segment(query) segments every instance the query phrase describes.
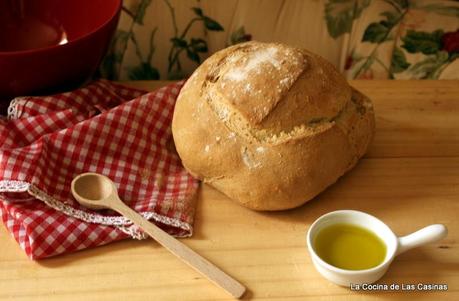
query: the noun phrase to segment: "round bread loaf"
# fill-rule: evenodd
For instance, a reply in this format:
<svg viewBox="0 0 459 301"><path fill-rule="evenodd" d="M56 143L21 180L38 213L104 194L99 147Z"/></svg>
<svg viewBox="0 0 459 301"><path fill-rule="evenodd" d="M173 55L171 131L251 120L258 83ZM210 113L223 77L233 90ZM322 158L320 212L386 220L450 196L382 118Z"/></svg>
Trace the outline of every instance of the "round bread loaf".
<svg viewBox="0 0 459 301"><path fill-rule="evenodd" d="M279 210L292 208L301 205L322 191L355 165L358 160L366 152L374 132L374 114L371 102L368 98L351 87L332 65L322 58L305 50L281 44L248 42L224 49L211 56L196 70L183 87L177 100L172 123L173 135L177 151L186 169L194 176L211 185L242 205L255 210Z"/></svg>

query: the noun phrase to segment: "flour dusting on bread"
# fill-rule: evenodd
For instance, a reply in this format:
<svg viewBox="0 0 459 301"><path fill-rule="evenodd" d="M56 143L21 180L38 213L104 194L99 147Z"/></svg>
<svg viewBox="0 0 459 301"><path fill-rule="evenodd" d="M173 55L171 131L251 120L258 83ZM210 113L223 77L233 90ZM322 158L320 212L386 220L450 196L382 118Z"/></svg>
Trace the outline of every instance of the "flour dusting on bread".
<svg viewBox="0 0 459 301"><path fill-rule="evenodd" d="M259 68L261 64L269 64L273 66L277 69L281 68L280 67L280 63L276 56L278 49L274 47L268 47L270 48L265 48L251 54L245 62L245 65L237 68L232 69L224 75L227 78L234 81L241 81L246 80L251 71L260 72L260 68Z"/></svg>

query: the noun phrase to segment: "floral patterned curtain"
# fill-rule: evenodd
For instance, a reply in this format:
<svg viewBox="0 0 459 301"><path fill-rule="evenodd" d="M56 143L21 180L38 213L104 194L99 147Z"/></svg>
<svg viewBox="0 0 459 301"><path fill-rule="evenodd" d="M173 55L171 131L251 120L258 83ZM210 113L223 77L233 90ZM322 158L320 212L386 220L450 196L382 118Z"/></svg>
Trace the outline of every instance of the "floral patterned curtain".
<svg viewBox="0 0 459 301"><path fill-rule="evenodd" d="M275 0L125 0L118 28L107 55L100 67L101 76L114 80L176 79L186 78L206 58L212 53L230 45L250 40L282 42L306 48L321 55L334 64L350 79L430 79L459 78L459 1L442 0L319 0L315 1Z"/></svg>

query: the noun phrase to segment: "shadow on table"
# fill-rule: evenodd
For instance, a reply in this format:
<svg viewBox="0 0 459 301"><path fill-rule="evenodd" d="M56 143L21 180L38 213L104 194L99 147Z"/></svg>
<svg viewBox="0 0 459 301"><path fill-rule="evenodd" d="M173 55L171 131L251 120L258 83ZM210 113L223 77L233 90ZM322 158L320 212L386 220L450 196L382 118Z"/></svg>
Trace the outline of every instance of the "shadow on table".
<svg viewBox="0 0 459 301"><path fill-rule="evenodd" d="M439 160L434 163L430 163L427 158L373 158L371 159L362 159L357 166L320 194L300 207L284 211L272 212L259 212L260 215L292 223L303 224L307 228L315 220L322 215L335 210L350 209L363 211L376 216L389 225L405 223L410 218L424 226L436 218L430 210L439 207L435 203L442 198L447 197L449 193L446 189L450 186L452 190L459 182L458 178L453 176L451 172L445 173L442 167L448 163ZM429 219L413 219L416 212L428 214ZM442 214L441 210L436 210L435 213ZM413 227L412 231L419 230ZM397 234L397 228L393 231Z"/></svg>
<svg viewBox="0 0 459 301"><path fill-rule="evenodd" d="M94 257L99 257L101 258L107 255L111 256L123 253L128 250L133 250L141 248L143 250L138 252L144 252L146 248L154 254L155 251L162 248L159 244L150 239L139 241L140 240L125 239L127 240L118 241L105 245L78 251L71 253L43 259L36 261L36 263L44 267L51 268L57 268L78 262L79 261Z"/></svg>

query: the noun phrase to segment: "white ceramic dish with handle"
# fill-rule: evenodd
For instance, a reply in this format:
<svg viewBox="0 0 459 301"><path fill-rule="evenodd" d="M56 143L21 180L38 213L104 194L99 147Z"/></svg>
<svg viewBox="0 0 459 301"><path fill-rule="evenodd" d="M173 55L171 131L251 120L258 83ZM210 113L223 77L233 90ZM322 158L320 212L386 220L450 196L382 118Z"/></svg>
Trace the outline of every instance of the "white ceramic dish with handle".
<svg viewBox="0 0 459 301"><path fill-rule="evenodd" d="M336 284L343 286L349 286L352 284L370 284L380 279L385 273L396 256L410 249L442 239L447 235L447 230L445 226L441 224L436 224L428 226L406 236L401 237L397 237L387 225L377 218L369 214L360 211L350 210L341 210L328 213L320 217L312 224L307 233L307 246L313 263L318 272L327 279ZM339 268L329 264L320 258L317 254L314 247L314 240L321 229L339 223L344 223L356 225L362 227L371 231L379 237L386 245L386 255L382 263L373 268L362 270L347 270Z"/></svg>

